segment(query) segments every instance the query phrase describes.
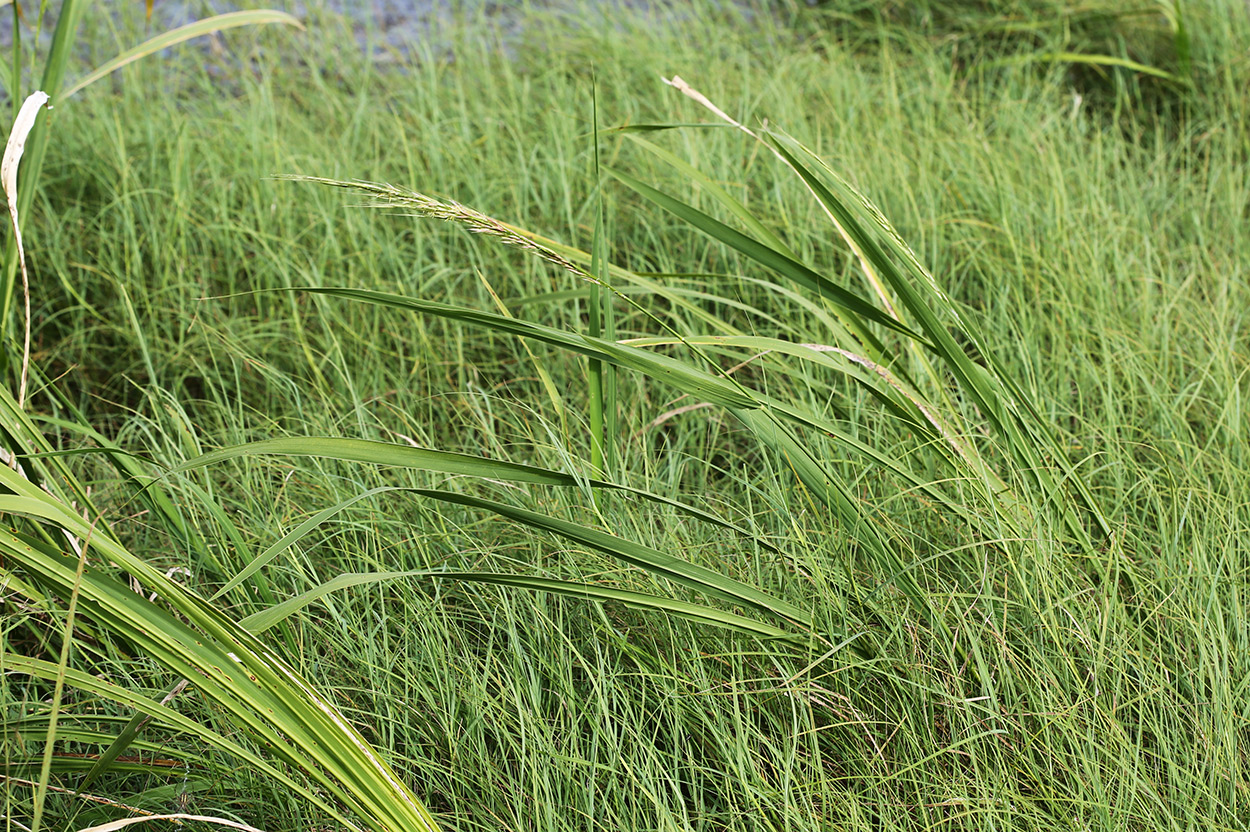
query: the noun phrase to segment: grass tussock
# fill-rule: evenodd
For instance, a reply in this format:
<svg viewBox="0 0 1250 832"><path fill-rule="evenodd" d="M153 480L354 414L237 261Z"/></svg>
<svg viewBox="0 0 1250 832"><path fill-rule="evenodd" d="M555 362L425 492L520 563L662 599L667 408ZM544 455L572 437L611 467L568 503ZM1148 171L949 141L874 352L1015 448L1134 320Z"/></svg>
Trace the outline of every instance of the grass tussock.
<svg viewBox="0 0 1250 832"><path fill-rule="evenodd" d="M77 829L139 812L204 814L264 828L631 829L1242 829L1248 810L1247 417L1247 19L1239 4L1208 0L1118 15L1089 4L1066 28L1013 3L836 4L691 16L676 8L613 17L528 10L517 29L466 13L417 43L362 52L343 20L308 19L306 32L233 29L208 67L193 53L131 66L54 110L38 198L20 215L31 284L29 401L2 395L3 738L7 819Z"/></svg>

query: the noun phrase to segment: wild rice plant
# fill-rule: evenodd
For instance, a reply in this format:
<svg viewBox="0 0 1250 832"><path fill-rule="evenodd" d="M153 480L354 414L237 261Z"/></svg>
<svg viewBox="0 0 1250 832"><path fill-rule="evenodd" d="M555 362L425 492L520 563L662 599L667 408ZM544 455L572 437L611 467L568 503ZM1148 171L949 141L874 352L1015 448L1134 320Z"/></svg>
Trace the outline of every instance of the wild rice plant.
<svg viewBox="0 0 1250 832"><path fill-rule="evenodd" d="M940 629L942 623L895 544L834 465L808 437L823 436L967 526L985 541L1028 541L1042 529L1062 534L1085 552L1104 545L1110 534L1109 523L1058 438L1018 383L1010 377L979 330L947 296L881 211L798 141L775 129L752 130L732 119L678 77L668 83L764 147L801 180L860 267L863 289L847 286L804 263L765 223L715 182L638 135L664 128L655 125L618 132L676 167L742 225L742 231L619 170L608 172L632 191L752 261L774 276L773 291L803 290L814 315L827 326L803 342L717 331L687 336L672 330L621 342L603 337L594 327L586 334L519 321L513 317L413 298L348 288L309 288L305 291L435 316L544 343L584 356L592 369L600 363L636 373L692 399L731 411L762 446L773 451L812 497L833 512L925 621ZM885 417L916 438L920 455L938 460L947 473L939 480L917 468L908 456L864 443L844 418L773 397L721 369L712 353L782 356L832 372L874 397ZM677 299L638 273L601 265L600 253L574 250L456 203L388 185L294 177L363 194L372 206L450 222L532 253L647 316L662 329L664 322L615 285L639 284L663 298ZM691 582L692 564L671 572L624 554L625 541L601 542L595 547L721 598L768 613L776 623L805 625L811 616L713 580ZM594 532L467 497L426 495L480 507L585 542ZM261 443L216 453L191 464L251 453L299 452L288 443ZM363 460L362 456L338 449L344 440L310 441L305 453ZM403 465L404 450L389 458L379 449L368 461ZM687 359L654 349L671 346L685 348ZM598 591L584 584L572 591L591 597ZM812 634L832 644L845 634ZM600 470L601 451L592 452L592 470ZM829 396L846 394L831 386Z"/></svg>

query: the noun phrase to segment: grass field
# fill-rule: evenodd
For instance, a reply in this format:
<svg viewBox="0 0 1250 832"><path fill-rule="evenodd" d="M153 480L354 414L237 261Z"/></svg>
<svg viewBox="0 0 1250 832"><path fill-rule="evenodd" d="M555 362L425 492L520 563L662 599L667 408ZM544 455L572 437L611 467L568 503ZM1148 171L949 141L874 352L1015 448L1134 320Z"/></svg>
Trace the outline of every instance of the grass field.
<svg viewBox="0 0 1250 832"><path fill-rule="evenodd" d="M0 407L5 442L43 492L4 466L3 625L5 830L80 829L141 811L231 818L262 829L399 828L359 767L334 776L333 742L296 722L307 702L282 687L288 666L343 715L445 830L1238 830L1250 825L1250 403L1250 11L1232 0L1143 4L929 0L714 12L526 12L507 40L491 17L459 15L426 43L366 61L343 20L314 15L306 29L233 30L209 56L186 46L133 66L55 107L41 189L22 229L32 277L32 398ZM457 221L414 217L413 198L355 192L282 175L387 183L459 204L539 236L592 280ZM184 675L193 681L101 775L84 776L144 700L157 703ZM780 271L714 228L712 217L786 254ZM760 137L753 139L661 80L677 74ZM549 471L535 475L411 453L421 447ZM847 205L868 231L839 235L828 206ZM202 640L240 664L239 678L194 654ZM111 54L108 27L95 23L90 49ZM834 283L873 307L848 312ZM876 221L854 189L875 203L899 236ZM636 179L686 204L673 211ZM903 239L932 276L910 268Z"/></svg>

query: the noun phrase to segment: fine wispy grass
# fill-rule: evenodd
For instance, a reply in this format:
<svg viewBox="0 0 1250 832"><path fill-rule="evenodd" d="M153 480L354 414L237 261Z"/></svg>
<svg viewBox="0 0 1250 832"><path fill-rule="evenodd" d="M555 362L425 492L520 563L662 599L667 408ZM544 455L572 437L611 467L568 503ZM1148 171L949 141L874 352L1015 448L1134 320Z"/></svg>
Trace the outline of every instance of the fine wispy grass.
<svg viewBox="0 0 1250 832"><path fill-rule="evenodd" d="M266 830L386 824L339 755L267 722L245 679L200 678L212 650L306 680L323 703L366 742L446 829L1242 829L1249 815L1250 674L1246 612L1250 494L1246 89L1250 24L1239 2L1152 5L1138 16L1090 8L1068 28L1015 3L837 4L709 15L526 11L523 28L465 13L406 50L379 47L367 61L342 20L313 19L304 33L235 30L203 68L198 53L130 67L55 110L37 199L22 219L34 305L29 423L8 403L3 430L42 493L5 468L5 518L44 517L5 536L4 729L6 824L27 827L39 793L44 826L78 829L138 810L232 818ZM212 636L173 656L110 619L104 600ZM618 367L610 470L595 448L587 357ZM144 700L160 702L185 671L191 682L101 776L83 780ZM760 138L751 138L660 79L678 75ZM617 344L590 329L594 289L609 297ZM279 175L389 184L346 191ZM719 229L715 219L784 256L778 261ZM854 193L867 196L899 233L891 237ZM54 524L88 543L80 560ZM902 239L932 277L910 270ZM42 772L50 720L58 738Z"/></svg>

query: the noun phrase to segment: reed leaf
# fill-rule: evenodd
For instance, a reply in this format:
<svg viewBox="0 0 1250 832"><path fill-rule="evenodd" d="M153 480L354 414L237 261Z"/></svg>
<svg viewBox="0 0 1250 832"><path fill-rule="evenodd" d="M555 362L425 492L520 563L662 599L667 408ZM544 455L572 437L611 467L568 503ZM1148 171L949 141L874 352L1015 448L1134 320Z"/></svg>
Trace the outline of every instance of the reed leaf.
<svg viewBox="0 0 1250 832"><path fill-rule="evenodd" d="M274 10L246 10L215 15L157 35L107 61L71 85L61 94L60 99L64 100L114 72L143 58L195 38L238 27L269 24L283 24L300 29L304 28L298 19L287 13Z"/></svg>

